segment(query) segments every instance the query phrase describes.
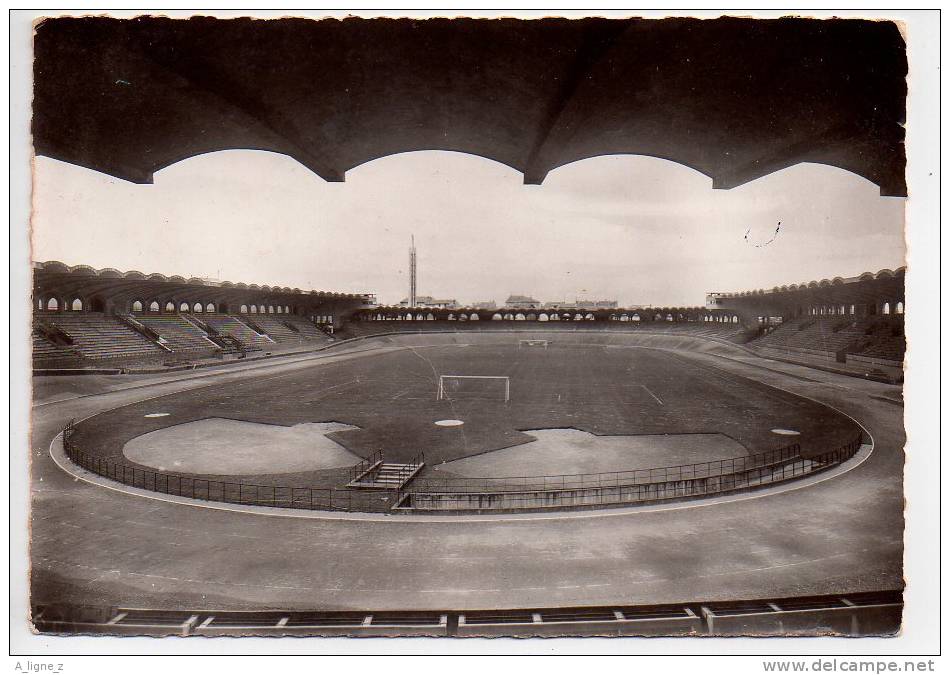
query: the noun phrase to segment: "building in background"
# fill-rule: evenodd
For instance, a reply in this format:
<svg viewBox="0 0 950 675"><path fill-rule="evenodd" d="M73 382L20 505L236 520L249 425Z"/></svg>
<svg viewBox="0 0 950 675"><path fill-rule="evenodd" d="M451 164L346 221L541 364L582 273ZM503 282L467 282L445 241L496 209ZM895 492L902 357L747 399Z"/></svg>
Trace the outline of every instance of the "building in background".
<svg viewBox="0 0 950 675"><path fill-rule="evenodd" d="M589 310L598 309L613 309L618 308L618 301L614 300L597 300L577 299L573 302L561 301L551 301L543 303L544 309L585 309Z"/></svg>
<svg viewBox="0 0 950 675"><path fill-rule="evenodd" d="M721 305L721 299L729 296L732 294L720 292L707 292L705 304L706 309L718 309Z"/></svg>
<svg viewBox="0 0 950 675"><path fill-rule="evenodd" d="M417 296L414 303L410 303L409 299L405 298L400 301L399 305L403 307L433 308L440 309L457 309L459 305L456 299L437 299L430 296Z"/></svg>
<svg viewBox="0 0 950 675"><path fill-rule="evenodd" d="M515 294L509 296L505 303L505 307L516 309L537 309L543 306L541 302L529 296L519 295L513 295Z"/></svg>

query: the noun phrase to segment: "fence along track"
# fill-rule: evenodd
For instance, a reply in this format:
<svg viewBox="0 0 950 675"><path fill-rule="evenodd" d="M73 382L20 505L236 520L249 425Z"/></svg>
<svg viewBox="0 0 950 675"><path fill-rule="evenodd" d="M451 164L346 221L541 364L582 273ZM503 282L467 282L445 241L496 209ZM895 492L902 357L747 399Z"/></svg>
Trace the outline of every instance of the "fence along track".
<svg viewBox="0 0 950 675"><path fill-rule="evenodd" d="M477 491L407 492L400 494L395 506L397 510L426 512L443 511L470 513L609 507L681 499L699 498L752 490L813 474L828 469L852 458L862 446L859 438L833 451L809 458L791 457L786 460L747 468L735 472L646 483L616 484L566 488L547 488L505 491Z"/></svg>
<svg viewBox="0 0 950 675"><path fill-rule="evenodd" d="M859 435L851 442L833 451L809 458L800 458L798 444L745 457L664 468L575 475L465 479L457 478L422 481L410 490L395 490L392 508L407 512L453 511L458 512L545 510L618 506L676 499L698 498L759 488L822 471L852 458L861 447L862 439ZM64 454L77 466L119 483L159 493L206 501L290 509L377 512L382 508L379 497L356 489L281 486L218 480L149 470L86 452L71 441L76 424L71 420L62 428ZM363 469L378 458L373 457L356 466Z"/></svg>
<svg viewBox="0 0 950 675"><path fill-rule="evenodd" d="M733 474L754 468L774 465L800 457L800 446L798 443L752 455L727 459L666 467L593 473L546 475L511 477L470 477L426 478L415 481L409 492L491 492L542 491L604 487L615 487L676 481Z"/></svg>
<svg viewBox="0 0 950 675"><path fill-rule="evenodd" d="M375 497L361 491L338 488L327 488L265 485L235 481L226 481L155 471L127 464L120 461L94 455L78 447L70 438L76 426L71 420L64 427L62 436L65 455L76 465L93 473L122 484L159 493L207 501L244 505L313 510L369 511Z"/></svg>

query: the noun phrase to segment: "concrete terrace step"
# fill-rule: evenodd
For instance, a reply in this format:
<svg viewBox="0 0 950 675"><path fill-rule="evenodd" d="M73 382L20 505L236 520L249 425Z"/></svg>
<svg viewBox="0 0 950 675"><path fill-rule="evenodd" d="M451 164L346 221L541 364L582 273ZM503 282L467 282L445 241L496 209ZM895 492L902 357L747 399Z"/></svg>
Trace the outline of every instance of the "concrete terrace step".
<svg viewBox="0 0 950 675"><path fill-rule="evenodd" d="M421 469L425 464L380 463L355 480L349 483L348 487L367 489L399 489L409 482Z"/></svg>

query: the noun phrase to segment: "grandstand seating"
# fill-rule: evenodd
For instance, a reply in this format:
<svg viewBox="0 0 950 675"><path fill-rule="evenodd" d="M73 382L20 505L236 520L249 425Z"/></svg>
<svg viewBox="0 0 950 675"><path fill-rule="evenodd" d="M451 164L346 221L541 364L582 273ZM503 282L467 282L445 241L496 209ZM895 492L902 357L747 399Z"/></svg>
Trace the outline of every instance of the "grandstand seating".
<svg viewBox="0 0 950 675"><path fill-rule="evenodd" d="M904 336L877 336L874 341L859 352L855 355L877 359L884 359L898 362L903 360L906 348L906 342Z"/></svg>
<svg viewBox="0 0 950 675"><path fill-rule="evenodd" d="M113 316L89 312L36 312L34 316L33 345L33 361L43 367L77 367L86 359L118 359L152 362L158 357L179 354L199 357L301 344L317 347L331 342L332 338L306 319L289 315L244 317L216 314L187 315L183 314L136 313L122 316ZM132 324L139 324L140 331Z"/></svg>
<svg viewBox="0 0 950 675"><path fill-rule="evenodd" d="M200 320L222 335L234 338L244 349L263 349L271 346L275 343L271 338L257 333L239 319L228 315L204 315Z"/></svg>
<svg viewBox="0 0 950 675"><path fill-rule="evenodd" d="M245 320L250 323L257 326L273 339L277 342L301 342L305 337L298 331L293 330L284 322L283 317L263 316L258 315Z"/></svg>
<svg viewBox="0 0 950 675"><path fill-rule="evenodd" d="M284 315L282 320L284 324L296 330L304 337L310 339L316 339L324 341L329 341L330 337L321 329L306 319L289 315Z"/></svg>
<svg viewBox="0 0 950 675"><path fill-rule="evenodd" d="M138 314L133 317L160 336L173 351L200 350L213 350L219 347L208 339L205 332L182 315L175 314L157 315Z"/></svg>
<svg viewBox="0 0 950 675"><path fill-rule="evenodd" d="M59 345L55 344L34 330L32 335L33 353L33 358L37 360L44 359L52 359L74 357L78 356L76 351L68 346Z"/></svg>
<svg viewBox="0 0 950 675"><path fill-rule="evenodd" d="M894 320L869 317L857 321L847 317L817 317L810 316L787 322L761 338L752 342L750 346L811 354L824 352L830 356L844 351L847 355L901 362L903 358L906 345L900 325Z"/></svg>
<svg viewBox="0 0 950 675"><path fill-rule="evenodd" d="M865 338L867 329L867 321L855 321L846 317L819 318L813 317L804 317L783 324L755 342L755 346L815 350L836 353L846 349Z"/></svg>
<svg viewBox="0 0 950 675"><path fill-rule="evenodd" d="M163 349L116 318L99 313L83 312L49 314L42 316L42 320L56 327L72 339L75 351L82 356L91 359L103 359L160 355L166 353Z"/></svg>
<svg viewBox="0 0 950 675"><path fill-rule="evenodd" d="M278 342L291 342L310 341L329 342L333 339L317 326L306 319L290 315L268 315L264 316L258 315L241 317L247 323L252 326L257 326L273 339Z"/></svg>

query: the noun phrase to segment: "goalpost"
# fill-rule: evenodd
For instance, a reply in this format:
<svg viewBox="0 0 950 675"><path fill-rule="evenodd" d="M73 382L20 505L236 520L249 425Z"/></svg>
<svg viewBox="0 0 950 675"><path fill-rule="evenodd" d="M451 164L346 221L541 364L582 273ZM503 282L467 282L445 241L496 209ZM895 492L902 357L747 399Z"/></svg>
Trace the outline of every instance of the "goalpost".
<svg viewBox="0 0 950 675"><path fill-rule="evenodd" d="M450 400L462 398L476 398L500 396L502 388L504 401L508 402L510 398L510 382L508 376L456 375L439 375L438 400Z"/></svg>
<svg viewBox="0 0 950 675"><path fill-rule="evenodd" d="M548 348L548 339L519 339L519 349L526 347L540 347L546 349Z"/></svg>

